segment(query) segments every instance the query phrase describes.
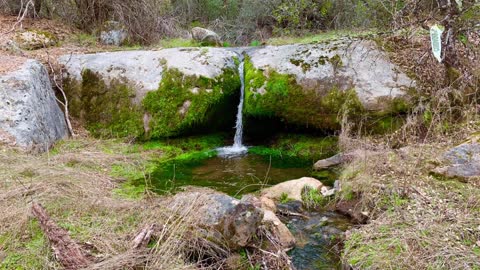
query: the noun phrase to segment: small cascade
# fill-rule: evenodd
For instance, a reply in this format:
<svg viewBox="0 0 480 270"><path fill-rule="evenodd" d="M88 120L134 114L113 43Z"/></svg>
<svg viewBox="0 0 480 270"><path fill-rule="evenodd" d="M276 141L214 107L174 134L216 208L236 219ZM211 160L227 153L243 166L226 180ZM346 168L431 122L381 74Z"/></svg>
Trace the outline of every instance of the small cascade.
<svg viewBox="0 0 480 270"><path fill-rule="evenodd" d="M243 145L242 141L243 139L243 109L245 90L244 66L244 62L242 61L239 66L238 69L241 82L241 90L240 101L238 107L237 115L236 120L236 127L235 125L236 130L234 139L234 143L232 146L219 148L217 150L219 156L224 157L232 157L244 154L248 151L247 147Z"/></svg>

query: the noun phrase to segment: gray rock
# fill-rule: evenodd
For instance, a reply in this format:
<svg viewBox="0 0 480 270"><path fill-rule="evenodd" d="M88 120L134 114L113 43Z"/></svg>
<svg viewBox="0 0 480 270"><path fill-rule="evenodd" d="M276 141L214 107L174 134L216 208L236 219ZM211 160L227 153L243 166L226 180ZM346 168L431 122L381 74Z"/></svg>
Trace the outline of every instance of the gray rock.
<svg viewBox="0 0 480 270"><path fill-rule="evenodd" d="M215 242L218 244L225 244L230 248L235 250L246 246L252 241L263 218L263 211L249 203L240 201L225 194L220 193L207 189L195 189L197 190L180 193L174 196L168 204L170 209L175 209L183 215L194 215L193 220L196 226L202 229L197 231L198 235L195 236Z"/></svg>
<svg viewBox="0 0 480 270"><path fill-rule="evenodd" d="M367 110L385 110L386 103L384 98L407 97L406 89L416 85L406 74L398 70L389 60L387 55L378 49L373 41L336 40L324 43L315 44L276 46L268 46L258 49L247 50L254 67L261 70L274 70L279 73L293 75L298 83L305 89L328 89L334 87L340 90L346 90L354 88L361 102ZM252 92L262 92L262 89L253 89Z"/></svg>
<svg viewBox="0 0 480 270"><path fill-rule="evenodd" d="M194 40L204 43L208 45L212 45L212 46L221 44L221 40L218 34L211 30L199 27L194 27L192 30L192 36Z"/></svg>
<svg viewBox="0 0 480 270"><path fill-rule="evenodd" d="M233 58L238 55L234 52L217 48L173 48L154 51L129 51L111 52L92 54L66 55L59 57L59 63L64 64L68 76L78 81L82 80L82 71L88 69L100 75L108 86L113 80L119 80L128 84L136 91L136 101L140 102L147 92L157 90L162 79L162 74L166 68L175 68L186 75L202 76L208 78L214 78L222 74L225 68L236 68Z"/></svg>
<svg viewBox="0 0 480 270"><path fill-rule="evenodd" d="M100 34L100 41L102 44L109 45L119 46L123 44L127 38L128 34L125 29L121 26L119 22L113 21L109 21L104 24L104 29Z"/></svg>
<svg viewBox="0 0 480 270"><path fill-rule="evenodd" d="M22 51L18 44L13 40L8 39L6 40L1 40L0 38L0 50L4 50L9 52L13 54L18 56L22 55Z"/></svg>
<svg viewBox="0 0 480 270"><path fill-rule="evenodd" d="M55 95L52 89L48 74L46 70L42 64L35 60L22 60L25 61L12 70L2 74L0 72L0 144L16 145L26 150L38 152L47 150L58 140L67 136L68 132L63 113L56 102ZM19 61L9 57L0 57L2 61Z"/></svg>
<svg viewBox="0 0 480 270"><path fill-rule="evenodd" d="M41 49L41 48L54 46L58 43L58 38L52 34L47 32L37 31L29 31L21 32L16 35L16 41L21 48L27 50L32 50Z"/></svg>
<svg viewBox="0 0 480 270"><path fill-rule="evenodd" d="M339 165L345 162L346 161L346 157L342 152L331 157L317 161L314 165L314 169L316 170L320 170L328 168Z"/></svg>
<svg viewBox="0 0 480 270"><path fill-rule="evenodd" d="M435 169L434 173L448 177L454 178L458 178L462 180L468 180L472 178L476 178L480 177L480 143L478 143L477 139L473 138L468 142L452 148L445 152L443 156L443 166Z"/></svg>

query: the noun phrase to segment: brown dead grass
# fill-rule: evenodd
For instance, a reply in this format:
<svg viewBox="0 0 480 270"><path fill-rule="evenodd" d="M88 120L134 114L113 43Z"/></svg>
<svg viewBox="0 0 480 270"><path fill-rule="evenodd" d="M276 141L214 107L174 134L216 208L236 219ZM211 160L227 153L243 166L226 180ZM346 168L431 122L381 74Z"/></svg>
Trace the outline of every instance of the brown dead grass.
<svg viewBox="0 0 480 270"><path fill-rule="evenodd" d="M116 195L112 190L120 184L109 175L112 164L127 164L146 157L144 153L125 154L122 150L130 146L115 141L116 152L99 150L112 146L104 142L86 138L67 141L57 147L56 153L48 153L36 156L18 152L14 149L1 148L0 155L0 258L5 259L0 265L0 269L57 269L58 265L52 255L47 241L42 238L38 225L30 213L31 202L38 202L45 206L48 213L57 224L68 230L72 238L87 249L96 262L107 260L102 269L114 268L115 256L122 260L129 262L129 257L124 254L131 248L133 237L147 224L158 224L164 230L154 250L141 256L148 261L149 269L184 269L189 267L178 251L182 246L177 243L190 221L187 216L178 216L172 220L176 210L162 207L163 198L154 195L150 195L138 200L127 199Z"/></svg>
<svg viewBox="0 0 480 270"><path fill-rule="evenodd" d="M477 269L480 264L480 190L478 183L463 183L453 180L433 177L430 172L440 163L441 154L447 149L461 142L469 135L480 130L480 124L465 125L453 136L444 136L441 141L433 141L429 143L412 143L397 150L391 149L385 140L364 139L356 142L352 138L349 144L351 148L364 149L366 154L374 149L374 153L356 157L345 169L341 178L342 192L343 199L349 199L356 196L360 198L359 210L369 215L370 223L348 232L343 259L355 269Z"/></svg>

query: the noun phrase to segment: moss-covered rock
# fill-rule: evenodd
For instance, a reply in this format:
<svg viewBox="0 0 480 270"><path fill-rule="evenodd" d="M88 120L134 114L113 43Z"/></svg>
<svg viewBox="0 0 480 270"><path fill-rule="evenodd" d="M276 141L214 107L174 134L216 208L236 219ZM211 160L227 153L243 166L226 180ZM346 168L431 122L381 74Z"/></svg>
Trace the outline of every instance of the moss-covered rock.
<svg viewBox="0 0 480 270"><path fill-rule="evenodd" d="M143 133L144 128L142 120L143 114L143 109L132 101L135 96L135 92L127 85L117 80L112 81L108 86L102 79L100 75L88 69L82 72L82 81L80 82L71 79L67 79L64 85L69 102L71 115L76 118L81 120L85 124L87 129L95 136L100 137L140 137Z"/></svg>
<svg viewBox="0 0 480 270"><path fill-rule="evenodd" d="M225 107L223 103L227 103L229 107L235 107L231 102L237 102L236 95L240 86L240 81L236 70L231 69L227 70L219 77L212 79L204 77L186 76L177 69L166 70L158 89L147 93L141 103L135 103L137 97L134 90L127 84L116 80L111 81L108 85L104 82L99 74L87 69L82 72L82 82L70 79L65 82L65 87L70 103L71 114L85 123L87 128L94 136L103 137L157 138L174 136L189 133L195 128L201 129L207 125L215 118L216 125L209 125L211 129L220 128L223 118L229 118L221 113Z"/></svg>
<svg viewBox="0 0 480 270"><path fill-rule="evenodd" d="M262 70L255 68L247 56L245 66L245 79L246 85L244 113L248 116L259 117L278 117L289 124L298 125L304 125L319 129L336 129L339 127L338 114L341 110L347 111L353 115L357 115L364 110L362 105L353 89L343 91L329 85L318 89L306 89L297 83L295 76L291 75L281 74L270 68Z"/></svg>
<svg viewBox="0 0 480 270"><path fill-rule="evenodd" d="M156 51L143 51L121 52L66 56L60 58L60 62L64 64L67 72L65 90L70 101L71 114L85 123L88 130L96 136L108 137L161 138L208 130L213 131L226 127L232 128L240 87L240 80L234 57L237 55L233 52L211 48L196 49L179 48Z"/></svg>
<svg viewBox="0 0 480 270"><path fill-rule="evenodd" d="M212 79L204 77L186 76L176 69L170 69L164 75L161 83L159 89L148 93L143 101L143 105L146 111L151 117L149 124L151 131L148 135L152 137L166 137L178 135L187 132L193 128L205 125L215 117L218 123L222 121L222 118L228 117L218 112L222 110L222 103L226 103L235 106L228 101L236 95L240 88L240 80L236 71L231 69L225 70L223 74L216 78Z"/></svg>
<svg viewBox="0 0 480 270"><path fill-rule="evenodd" d="M365 122L370 130L382 132L398 125L397 116L407 111L410 105L408 91L416 84L389 62L386 55L376 48L374 42L364 41L338 41L309 45L268 46L263 48L248 50L245 65L246 97L244 111L247 117L260 118L277 118L289 125L300 126L317 129L337 130L340 126L340 119L345 115L354 123Z"/></svg>

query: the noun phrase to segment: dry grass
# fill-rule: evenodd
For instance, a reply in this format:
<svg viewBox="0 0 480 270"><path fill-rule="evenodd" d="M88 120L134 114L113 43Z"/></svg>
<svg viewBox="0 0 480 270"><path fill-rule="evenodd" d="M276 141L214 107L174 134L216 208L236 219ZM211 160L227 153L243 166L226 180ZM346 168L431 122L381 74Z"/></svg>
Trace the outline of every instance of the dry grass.
<svg viewBox="0 0 480 270"><path fill-rule="evenodd" d="M463 127L455 136L443 137L442 141L437 141L426 144L414 143L393 151L384 140L370 140L364 139L356 142L356 149L365 149L366 155L358 157L346 167L341 178L342 190L342 198L349 199L356 196L360 197L359 211L367 212L371 220L369 224L350 231L348 235L343 256L344 261L358 269L479 269L480 261L480 188L478 183L462 183L455 180L434 178L429 172L439 163L440 155L444 150L457 144L468 135L480 129L480 124Z"/></svg>
<svg viewBox="0 0 480 270"><path fill-rule="evenodd" d="M145 159L147 155L158 155L158 153L138 153L130 151L130 145L109 141L99 141L84 138L64 142L51 153L38 156L29 155L17 152L13 149L1 149L0 155L0 257L3 261L0 265L0 269L55 269L59 267L52 256L48 245L37 223L30 214L31 201L42 203L54 221L69 231L72 238L82 244L97 261L110 259L110 263L115 262L111 258L117 256L125 260L125 252L130 249L133 238L145 224L160 224L165 232L155 247L158 252L143 254L152 267L147 269L183 269L187 267L182 259L178 257L178 250L182 247L173 243L180 236L190 221L182 216L172 219L175 209L166 209L162 206L163 198L154 195L146 196L138 200L125 199L116 195L113 191L119 184L109 175L112 164L126 164Z"/></svg>

